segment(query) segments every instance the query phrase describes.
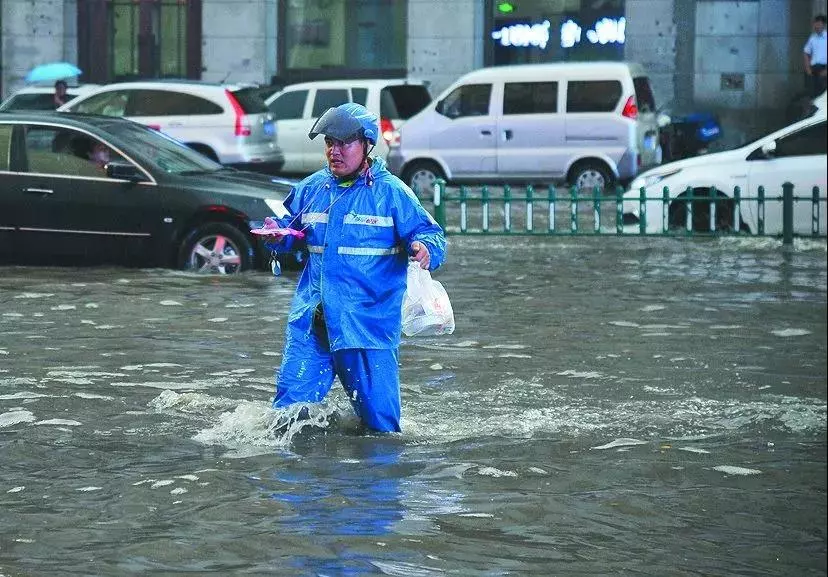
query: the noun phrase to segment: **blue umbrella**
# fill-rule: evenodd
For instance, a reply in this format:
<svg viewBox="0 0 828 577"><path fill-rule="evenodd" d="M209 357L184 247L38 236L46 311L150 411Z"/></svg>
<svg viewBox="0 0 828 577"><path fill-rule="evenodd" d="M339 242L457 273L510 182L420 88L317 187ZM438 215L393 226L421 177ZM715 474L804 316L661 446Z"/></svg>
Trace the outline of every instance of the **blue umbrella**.
<svg viewBox="0 0 828 577"><path fill-rule="evenodd" d="M51 82L80 75L82 71L74 65L66 62L54 62L37 66L30 71L25 77L25 81L30 83L45 82Z"/></svg>

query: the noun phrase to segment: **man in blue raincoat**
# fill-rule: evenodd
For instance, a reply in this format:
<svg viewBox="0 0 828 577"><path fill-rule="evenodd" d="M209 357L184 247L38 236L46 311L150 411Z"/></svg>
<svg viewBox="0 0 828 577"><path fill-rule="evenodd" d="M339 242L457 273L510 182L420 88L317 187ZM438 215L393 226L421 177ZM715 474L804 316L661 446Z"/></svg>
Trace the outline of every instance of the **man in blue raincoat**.
<svg viewBox="0 0 828 577"><path fill-rule="evenodd" d="M284 203L290 215L279 220L279 225L304 232L304 239L291 235L280 236L279 251L295 251L303 241L309 257L299 279L288 320L283 358L276 380L275 409L299 403L321 402L338 376L359 418L371 431L399 432L401 409L398 364L402 302L406 286L408 259L416 260L423 269L434 270L444 262L447 241L441 228L421 205L411 189L387 170L383 159L368 156L379 135L377 117L360 104L348 103L327 110L313 125L308 137L324 136L327 166L297 183Z"/></svg>

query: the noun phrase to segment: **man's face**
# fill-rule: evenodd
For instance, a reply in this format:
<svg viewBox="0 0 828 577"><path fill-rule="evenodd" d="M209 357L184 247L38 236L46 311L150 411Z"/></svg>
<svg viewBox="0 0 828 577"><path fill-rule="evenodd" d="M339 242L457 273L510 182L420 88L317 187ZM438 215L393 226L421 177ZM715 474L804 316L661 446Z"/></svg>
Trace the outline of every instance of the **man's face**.
<svg viewBox="0 0 828 577"><path fill-rule="evenodd" d="M348 142L344 142L327 136L325 138L325 152L329 167L332 173L337 177L342 177L350 174L358 170L364 159L364 147L362 139L356 139Z"/></svg>
<svg viewBox="0 0 828 577"><path fill-rule="evenodd" d="M825 24L821 21L819 20L815 20L813 24L813 29L815 33L820 34L822 33L825 28Z"/></svg>

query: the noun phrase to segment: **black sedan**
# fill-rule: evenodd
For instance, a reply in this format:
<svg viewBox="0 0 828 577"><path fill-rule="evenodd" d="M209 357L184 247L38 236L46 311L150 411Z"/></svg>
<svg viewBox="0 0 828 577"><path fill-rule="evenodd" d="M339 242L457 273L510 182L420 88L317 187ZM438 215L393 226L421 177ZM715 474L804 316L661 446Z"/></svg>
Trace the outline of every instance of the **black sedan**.
<svg viewBox="0 0 828 577"><path fill-rule="evenodd" d="M163 134L132 121L117 118L49 112L0 112L0 262L23 264L110 264L175 268L226 274L267 267L270 255L250 232L268 216L284 214L283 200L290 190L290 183L263 175L226 168Z"/></svg>

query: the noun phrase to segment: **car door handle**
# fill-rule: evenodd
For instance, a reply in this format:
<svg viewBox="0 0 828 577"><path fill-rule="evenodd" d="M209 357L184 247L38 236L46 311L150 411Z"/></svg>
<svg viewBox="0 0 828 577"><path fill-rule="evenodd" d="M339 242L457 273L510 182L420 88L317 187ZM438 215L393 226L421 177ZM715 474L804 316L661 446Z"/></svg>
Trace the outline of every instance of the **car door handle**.
<svg viewBox="0 0 828 577"><path fill-rule="evenodd" d="M503 132L504 141L507 140L511 140L513 137L513 131L510 129L505 129Z"/></svg>
<svg viewBox="0 0 828 577"><path fill-rule="evenodd" d="M485 136L491 136L492 133L491 130L485 129L483 130L481 130L481 134Z"/></svg>
<svg viewBox="0 0 828 577"><path fill-rule="evenodd" d="M37 188L27 188L23 191L28 193L45 194L53 194L53 190L49 189Z"/></svg>

